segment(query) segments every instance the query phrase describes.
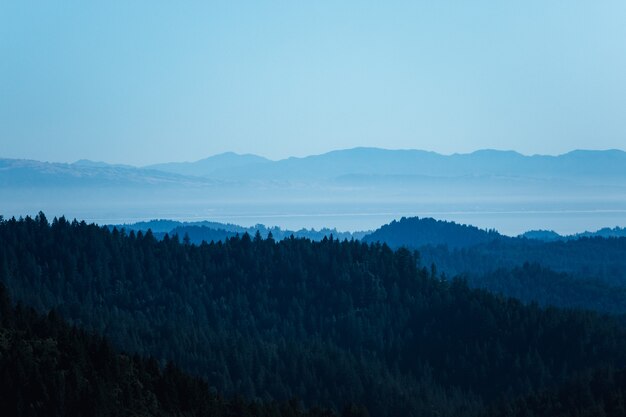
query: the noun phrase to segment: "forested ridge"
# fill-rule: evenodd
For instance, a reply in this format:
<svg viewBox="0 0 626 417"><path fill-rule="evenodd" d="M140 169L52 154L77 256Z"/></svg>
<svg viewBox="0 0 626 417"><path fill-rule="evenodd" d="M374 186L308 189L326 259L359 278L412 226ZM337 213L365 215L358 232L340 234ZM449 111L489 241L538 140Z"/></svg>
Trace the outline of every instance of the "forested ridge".
<svg viewBox="0 0 626 417"><path fill-rule="evenodd" d="M609 285L626 287L626 238L583 237L575 240L546 242L522 238L512 238L504 240L495 240L464 248L451 248L443 245L414 247L422 254L425 261L434 263L451 274L470 272L477 274L492 272L497 269L520 266L527 262L540 264L557 272L565 272L578 279L592 279Z"/></svg>
<svg viewBox="0 0 626 417"><path fill-rule="evenodd" d="M522 237L513 238L501 235L494 231L487 231L471 226L425 218L413 217L393 222L364 237L364 241L385 243L394 248L404 247L419 251L423 265L435 264L439 272L451 277L463 275L470 287L479 288L519 299L525 302L536 302L544 306L555 306L563 308L579 308L621 315L626 315L626 237L599 237L588 233L557 241L544 241ZM597 235L606 235L607 230L616 233L621 229L601 229Z"/></svg>
<svg viewBox="0 0 626 417"><path fill-rule="evenodd" d="M504 268L520 267L525 263L538 263L557 272L565 272L578 279L592 279L614 286L626 286L626 237L603 237L602 228L597 235L583 233L567 240L545 241L520 237L514 238L502 235L492 230L482 230L472 226L426 218L403 218L398 221L394 221L365 236L363 240L369 243L384 242L394 249L404 247L419 251L425 264L435 263L439 269L452 276L463 273L483 274Z"/></svg>
<svg viewBox="0 0 626 417"><path fill-rule="evenodd" d="M615 320L589 311L546 309L470 288L463 280L443 280L433 268L420 267L419 254L405 249L393 250L386 245L328 239L318 242L292 238L278 241L245 235L217 243L187 244L172 236L157 241L151 233L128 233L61 218L48 222L43 214L33 218L3 220L0 224L0 278L16 299L43 312L53 308L73 324L108 337L117 348L154 357L162 365L170 360L201 378L216 391L251 399L284 401L297 397L308 407L318 405L339 410L347 403L364 404L372 416L423 415L478 415L510 398L524 398L553 388L593 369L620 369L626 365L626 333Z"/></svg>

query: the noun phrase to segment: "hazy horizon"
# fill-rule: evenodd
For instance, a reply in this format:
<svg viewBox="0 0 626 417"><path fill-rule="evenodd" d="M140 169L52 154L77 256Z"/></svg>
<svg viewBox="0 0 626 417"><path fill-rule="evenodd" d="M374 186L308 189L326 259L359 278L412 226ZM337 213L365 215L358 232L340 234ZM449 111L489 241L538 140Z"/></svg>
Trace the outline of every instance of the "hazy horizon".
<svg viewBox="0 0 626 417"><path fill-rule="evenodd" d="M480 148L463 152L456 152L444 153L426 149L416 148L391 148L375 146L357 146L348 148L333 148L317 153L298 155L291 155L280 158L271 158L263 154L248 152L237 152L229 150L203 156L199 155L195 159L183 160L161 160L139 165L101 159L92 159L84 157L72 160L41 160L29 157L16 158L10 157L0 154L0 159L8 159L29 160L50 163L56 163L71 164L83 161L113 165L126 165L139 168L149 167L153 165L158 165L166 163L192 163L215 157L224 155L251 156L258 156L273 162L283 161L289 159L302 159L310 157L326 155L330 153L360 149L372 149L384 151L414 151L431 153L443 156L464 155L469 155L485 151L491 151L507 153L511 152L526 157L543 156L556 157L575 152L599 152L616 151L626 153L626 148L575 148L558 153L524 153L514 149Z"/></svg>

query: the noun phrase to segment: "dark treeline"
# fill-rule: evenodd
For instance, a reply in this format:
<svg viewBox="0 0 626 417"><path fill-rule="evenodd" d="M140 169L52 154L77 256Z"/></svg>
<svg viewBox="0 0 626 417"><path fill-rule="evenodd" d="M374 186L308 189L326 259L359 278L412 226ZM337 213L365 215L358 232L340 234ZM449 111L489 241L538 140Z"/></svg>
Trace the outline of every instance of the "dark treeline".
<svg viewBox="0 0 626 417"><path fill-rule="evenodd" d="M155 360L117 353L104 338L69 326L55 313L40 315L30 308L12 306L4 286L0 283L0 399L1 415L5 417L37 416L54 417L156 416L163 417L237 416L282 417L335 417L333 412L316 408L306 411L294 400L283 403L261 403L240 398L226 399L211 390L202 379L184 374L169 362L162 370ZM344 407L342 416L364 417L368 414L362 407L351 405Z"/></svg>
<svg viewBox="0 0 626 417"><path fill-rule="evenodd" d="M292 238L279 241L246 235L220 243L186 244L175 237L158 241L150 232L131 234L57 218L50 225L41 213L36 219L8 220L0 222L0 277L16 299L43 311L53 308L73 324L106 336L116 346L130 352L154 356L161 365L170 360L201 378L216 391L266 402L301 398L306 406L318 405L340 409L347 403L364 404L372 416L423 415L477 415L491 404L552 388L581 373L608 366L618 369L626 365L626 333L613 319L590 312L541 308L468 288L464 281L443 281L432 268L419 268L419 255L404 249L394 251L385 245L327 239L318 242Z"/></svg>

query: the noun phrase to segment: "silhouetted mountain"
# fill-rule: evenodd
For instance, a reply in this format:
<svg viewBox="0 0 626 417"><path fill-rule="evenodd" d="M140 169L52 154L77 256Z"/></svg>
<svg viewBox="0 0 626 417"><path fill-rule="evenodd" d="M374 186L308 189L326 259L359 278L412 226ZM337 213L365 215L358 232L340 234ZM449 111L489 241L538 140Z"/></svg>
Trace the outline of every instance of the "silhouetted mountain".
<svg viewBox="0 0 626 417"><path fill-rule="evenodd" d="M111 165L102 163L78 162L73 164L53 163L28 160L6 159L0 159L0 189L38 188L93 187L99 186L114 187L125 187L184 186L196 186L214 184L214 181L192 177L186 177L155 170L149 170L120 165Z"/></svg>
<svg viewBox="0 0 626 417"><path fill-rule="evenodd" d="M150 165L144 168L152 169L184 175L188 175L206 177L212 177L216 171L225 170L230 170L242 167L249 167L269 163L272 161L256 155L248 154L237 154L232 152L228 152L213 156L194 162L174 162Z"/></svg>
<svg viewBox="0 0 626 417"><path fill-rule="evenodd" d="M575 151L557 156L545 156L541 155L525 156L515 152L507 151L484 150L466 154L441 155L436 153L416 150L391 150L372 148L355 148L300 158L289 158L277 161L273 161L254 155L240 155L230 152L217 155L194 162L175 162L151 165L144 168L135 168L135 172L151 172L158 171L178 174L179 178L187 176L198 176L221 179L290 181L315 180L326 180L349 176L369 176L417 178L431 177L450 178L474 178L489 177L534 179L535 181L570 180L585 183L601 180L613 181L626 179L626 152L616 150L604 151ZM93 176L99 173L106 176L108 169L132 170L129 166L81 160L73 164L56 164L33 161L0 159L0 179L9 175L15 170L24 173L29 170L54 174L71 174L73 167ZM90 168L95 171L83 171Z"/></svg>
<svg viewBox="0 0 626 417"><path fill-rule="evenodd" d="M242 179L249 178L279 180L291 179L300 180L321 180L350 175L437 177L449 178L454 177L485 177L489 176L510 178L515 177L540 180L569 179L575 178L585 183L599 178L626 179L626 152L617 150L599 151L585 151L579 150L556 156L533 155L527 156L511 151L482 150L467 154L444 155L420 150L390 150L374 148L355 148L300 158L292 158L260 164L254 163L237 166L226 166L215 171L212 175L216 178L231 178Z"/></svg>
<svg viewBox="0 0 626 417"><path fill-rule="evenodd" d="M405 247L416 248L427 245L445 245L452 248L473 246L477 244L506 238L494 230L481 230L474 226L462 225L452 222L436 220L431 218L421 218L416 217L408 218L403 217L398 221L394 221L363 237L362 240L367 243L382 242L393 248Z"/></svg>
<svg viewBox="0 0 626 417"><path fill-rule="evenodd" d="M80 159L69 165L75 166L86 167L104 168L111 167L134 168L133 166L124 164L110 164L105 162L99 161L94 161L86 159Z"/></svg>
<svg viewBox="0 0 626 417"><path fill-rule="evenodd" d="M542 182L560 180L566 180L584 184L595 183L600 180L623 186L626 178L626 152L617 150L597 151L575 151L557 156L534 155L530 157L510 151L482 150L467 154L444 155L420 150L390 150L374 148L354 148L300 158L293 157L276 161L249 154L240 155L230 152L213 156L194 162L174 162L150 165L139 170L168 172L182 176L196 176L220 179L288 181L325 180L340 178L345 180L362 176L419 180L427 178L454 178L477 179L491 177L511 180L520 178ZM80 160L73 164L54 164L57 171L64 167L85 168L132 168L124 165L110 165L103 162ZM20 164L21 168L44 169L36 166L35 161L3 160L3 175L7 175L8 161L13 165ZM49 165L47 169L53 171Z"/></svg>

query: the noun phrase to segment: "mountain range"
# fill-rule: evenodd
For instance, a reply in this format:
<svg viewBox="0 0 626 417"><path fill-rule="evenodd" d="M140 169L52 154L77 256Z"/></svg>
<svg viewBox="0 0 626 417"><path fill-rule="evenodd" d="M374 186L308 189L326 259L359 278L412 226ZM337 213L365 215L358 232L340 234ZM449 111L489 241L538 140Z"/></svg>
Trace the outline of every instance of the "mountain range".
<svg viewBox="0 0 626 417"><path fill-rule="evenodd" d="M202 178L188 177L168 172L145 168L139 168L126 165L115 165L85 160L80 160L71 164L45 162L30 160L8 159L0 159L0 188L9 188L32 187L36 188L55 187L104 186L172 186L208 185L212 182Z"/></svg>
<svg viewBox="0 0 626 417"><path fill-rule="evenodd" d="M444 155L433 152L418 150L391 150L375 148L354 148L299 158L295 157L274 161L252 154L223 153L193 162L171 162L138 167L83 160L71 164L9 159L0 159L0 180L3 186L12 185L12 181L31 177L33 181L40 181L37 174L77 180L98 178L111 179L124 175L134 178L141 176L172 181L189 181L188 177L198 177L228 180L333 180L361 176L406 177L414 179L426 178L483 177L527 178L540 180L557 179L576 179L592 182L596 179L626 180L626 152L619 150L577 150L556 156L540 155L527 156L513 151L481 150L465 154Z"/></svg>
<svg viewBox="0 0 626 417"><path fill-rule="evenodd" d="M295 157L274 161L254 155L220 154L194 162L177 162L138 167L83 160L71 164L0 158L0 214L18 216L43 210L52 214L83 218L97 222L122 223L153 218L176 218L182 220L211 219L225 223L268 224L291 230L332 227L344 230L363 230L372 229L395 218L425 213L464 222L463 213L476 213L482 218L469 221L481 227L494 227L509 235L516 235L530 229L556 228L555 221L564 223L560 230L581 230L618 225L626 212L626 152L617 150L595 151L573 151L559 156L525 155L510 151L482 150L467 154L444 155L420 150L390 150L371 148L355 148L300 158ZM555 212L557 217L531 222L518 216L540 216ZM595 218L607 218L602 224L588 222L580 213L592 213ZM503 220L496 218L500 212L510 217Z"/></svg>
<svg viewBox="0 0 626 417"><path fill-rule="evenodd" d="M373 148L355 148L300 158L293 157L277 161L273 161L254 155L221 154L194 162L159 164L145 167L182 175L191 175L223 179L254 179L282 180L286 178L302 180L338 179L347 176L443 177L441 178L494 176L501 177L522 177L539 179L564 178L626 178L626 152L618 150L594 151L577 150L558 156L535 155L527 156L512 151L480 150L472 153L446 155L420 150L392 150Z"/></svg>

